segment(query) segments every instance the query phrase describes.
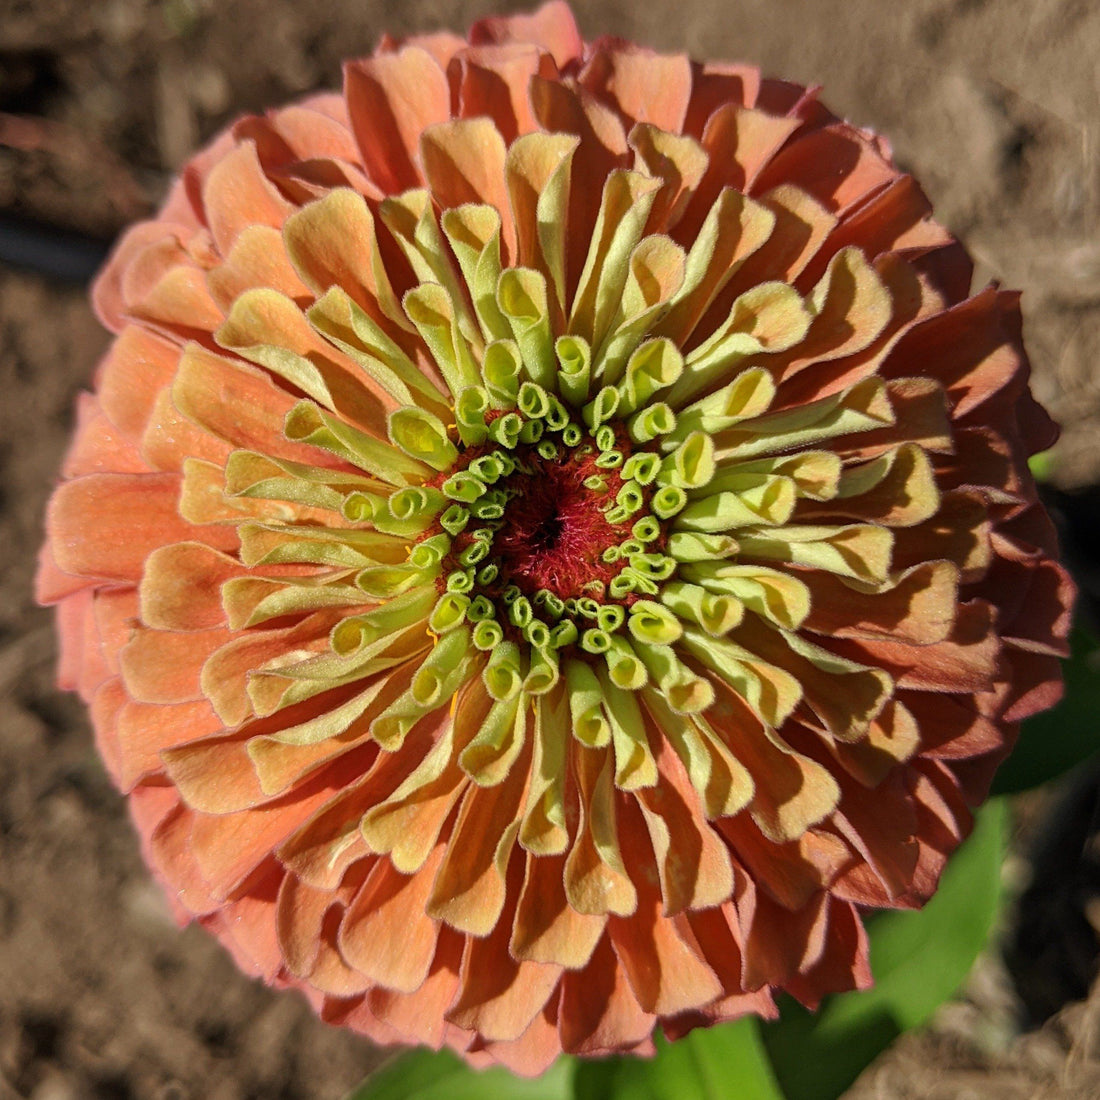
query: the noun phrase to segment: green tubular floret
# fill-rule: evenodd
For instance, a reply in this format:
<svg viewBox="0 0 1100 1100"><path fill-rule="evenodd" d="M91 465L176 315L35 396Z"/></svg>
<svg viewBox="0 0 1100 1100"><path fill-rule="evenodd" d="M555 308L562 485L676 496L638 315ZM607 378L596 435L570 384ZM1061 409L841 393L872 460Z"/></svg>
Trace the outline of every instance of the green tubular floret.
<svg viewBox="0 0 1100 1100"><path fill-rule="evenodd" d="M631 439L638 444L646 443L674 430L676 423L675 413L667 403L659 402L647 407L630 417L627 422L627 429Z"/></svg>
<svg viewBox="0 0 1100 1100"><path fill-rule="evenodd" d="M446 580L446 591L454 593L468 593L474 588L474 573L473 569L451 571Z"/></svg>
<svg viewBox="0 0 1100 1100"><path fill-rule="evenodd" d="M685 563L713 560L723 560L735 556L738 549L738 543L733 537L722 534L691 531L678 531L670 534L667 545L669 554L678 561Z"/></svg>
<svg viewBox="0 0 1100 1100"><path fill-rule="evenodd" d="M577 740L589 747L598 748L610 743L611 729L603 710L604 691L595 673L586 661L568 660L564 664L572 730Z"/></svg>
<svg viewBox="0 0 1100 1100"><path fill-rule="evenodd" d="M350 493L345 497L341 510L342 514L349 522L358 523L371 523L379 514L384 514L387 510L386 498L373 493L357 490Z"/></svg>
<svg viewBox="0 0 1100 1100"><path fill-rule="evenodd" d="M437 471L442 471L451 467L459 453L448 436L446 426L433 414L416 406L404 406L391 413L388 419L388 432L391 441L409 456L425 463Z"/></svg>
<svg viewBox="0 0 1100 1100"><path fill-rule="evenodd" d="M603 451L595 460L595 464L598 468L605 469L615 469L622 465L623 461L623 456L621 452L615 449Z"/></svg>
<svg viewBox="0 0 1100 1100"><path fill-rule="evenodd" d="M470 506L471 515L480 520L499 520L505 515L505 506L499 499L478 500Z"/></svg>
<svg viewBox="0 0 1100 1100"><path fill-rule="evenodd" d="M555 443L549 439L543 439L538 444L536 450L540 457L547 461L555 461L559 456L559 449Z"/></svg>
<svg viewBox="0 0 1100 1100"><path fill-rule="evenodd" d="M567 409L555 395L551 393L548 397L548 409L543 419L549 430L560 431L569 423L570 415Z"/></svg>
<svg viewBox="0 0 1100 1100"><path fill-rule="evenodd" d="M484 651L491 651L502 643L504 636L503 629L495 619L482 619L474 623L472 635L473 644L478 649Z"/></svg>
<svg viewBox="0 0 1100 1100"><path fill-rule="evenodd" d="M687 496L683 489L676 486L666 485L655 492L650 501L650 508L654 515L661 519L669 519L678 514L687 504Z"/></svg>
<svg viewBox="0 0 1100 1100"><path fill-rule="evenodd" d="M477 584L484 587L490 585L496 580L499 573L499 566L494 562L490 562L479 570L476 575Z"/></svg>
<svg viewBox="0 0 1100 1100"><path fill-rule="evenodd" d="M601 552L600 560L608 564L613 564L621 559L623 555L619 546L609 546Z"/></svg>
<svg viewBox="0 0 1100 1100"><path fill-rule="evenodd" d="M469 472L480 481L488 485L495 483L504 473L504 466L499 456L499 451L480 457L471 462L467 468Z"/></svg>
<svg viewBox="0 0 1100 1100"><path fill-rule="evenodd" d="M631 570L624 570L611 580L609 587L609 593L613 599L622 599L634 592L636 588L636 579Z"/></svg>
<svg viewBox="0 0 1100 1100"><path fill-rule="evenodd" d="M594 431L602 424L612 419L618 407L620 396L618 390L611 386L604 386L591 401L584 405L581 411L582 418L587 426Z"/></svg>
<svg viewBox="0 0 1100 1100"><path fill-rule="evenodd" d="M695 489L703 487L712 480L716 471L714 440L705 432L695 431L690 433L674 452L662 461L660 467L660 479L684 489Z"/></svg>
<svg viewBox="0 0 1100 1100"><path fill-rule="evenodd" d="M604 653L611 647L611 638L606 631L596 628L588 628L581 635L579 643L582 649L591 654L596 655Z"/></svg>
<svg viewBox="0 0 1100 1100"><path fill-rule="evenodd" d="M428 486L400 488L388 496L387 505L389 513L398 520L409 520L422 517L433 518L441 510L446 502L444 494L437 489Z"/></svg>
<svg viewBox="0 0 1100 1100"><path fill-rule="evenodd" d="M570 619L563 619L552 628L550 634L550 644L552 648L557 649L564 648L575 643L579 636L579 631L575 622Z"/></svg>
<svg viewBox="0 0 1100 1100"><path fill-rule="evenodd" d="M660 591L658 583L631 566L622 569L619 575L627 577L631 583L630 592L641 595L657 595Z"/></svg>
<svg viewBox="0 0 1100 1100"><path fill-rule="evenodd" d="M620 635L609 637L609 645L604 654L611 682L623 690L635 691L644 686L648 679L648 673L644 664L626 638Z"/></svg>
<svg viewBox="0 0 1100 1100"><path fill-rule="evenodd" d="M644 544L654 541L660 537L661 531L660 523L651 515L640 519L632 526L631 531L634 540Z"/></svg>
<svg viewBox="0 0 1100 1100"><path fill-rule="evenodd" d="M608 633L613 633L624 623L626 616L626 612L622 606L617 604L610 604L599 607L596 617L596 622L598 627Z"/></svg>
<svg viewBox="0 0 1100 1100"><path fill-rule="evenodd" d="M643 553L637 553L630 556L629 561L630 567L645 577L659 581L668 579L675 570L677 564L675 560L663 554Z"/></svg>
<svg viewBox="0 0 1100 1100"><path fill-rule="evenodd" d="M491 548L487 543L480 541L475 541L464 548L458 556L459 563L465 567L476 565L486 557L490 553Z"/></svg>
<svg viewBox="0 0 1100 1100"><path fill-rule="evenodd" d="M563 443L568 447L574 447L578 445L583 437L583 431L580 426L575 423L570 422L563 427L561 433Z"/></svg>
<svg viewBox="0 0 1100 1100"><path fill-rule="evenodd" d="M706 710L714 701L714 690L711 682L691 670L680 661L672 647L667 645L653 645L635 640L634 646L635 651L645 664L650 678L664 697L665 702L676 714L696 714Z"/></svg>
<svg viewBox="0 0 1100 1100"><path fill-rule="evenodd" d="M457 536L467 525L471 516L467 509L456 503L446 509L439 519L441 526L452 536Z"/></svg>
<svg viewBox="0 0 1100 1100"><path fill-rule="evenodd" d="M471 602L467 596L459 593L448 592L440 596L428 619L428 627L437 634L443 634L461 625L468 616L468 612Z"/></svg>
<svg viewBox="0 0 1100 1100"><path fill-rule="evenodd" d="M576 613L588 619L595 619L599 612L601 605L594 599L590 597L581 597L576 600Z"/></svg>
<svg viewBox="0 0 1100 1100"><path fill-rule="evenodd" d="M545 647L536 647L531 651L529 670L523 684L523 691L530 695L540 695L549 691L560 680L560 672L557 655L553 650Z"/></svg>
<svg viewBox="0 0 1100 1100"><path fill-rule="evenodd" d="M629 457L623 467L621 476L625 479L631 479L642 485L650 485L656 478L661 466L661 461L658 456L650 452L636 452Z"/></svg>
<svg viewBox="0 0 1100 1100"><path fill-rule="evenodd" d="M479 594L472 600L466 613L468 619L472 622L486 621L495 619L495 609L491 601L484 594Z"/></svg>
<svg viewBox="0 0 1100 1100"><path fill-rule="evenodd" d="M561 618L565 610L564 601L555 594L546 589L539 589L533 598L533 602L537 605L544 608L555 621Z"/></svg>
<svg viewBox="0 0 1100 1100"><path fill-rule="evenodd" d="M396 565L378 565L366 567L358 572L355 577L355 586L372 598L384 600L403 593L416 586L430 582L433 578L431 572L418 569L407 563Z"/></svg>
<svg viewBox="0 0 1100 1100"><path fill-rule="evenodd" d="M482 387L468 387L460 393L455 404L455 419L460 438L467 447L483 443L489 437L486 422L486 415L490 408L490 399L487 390Z"/></svg>
<svg viewBox="0 0 1100 1100"><path fill-rule="evenodd" d="M665 645L676 641L683 635L683 626L678 617L667 607L660 603L645 599L637 601L631 606L627 625L631 635L639 641L654 645Z"/></svg>
<svg viewBox="0 0 1100 1100"><path fill-rule="evenodd" d="M523 635L526 641L537 648L542 648L548 646L550 642L550 628L541 620L536 618L527 623L522 629Z"/></svg>
<svg viewBox="0 0 1100 1100"><path fill-rule="evenodd" d="M521 595L509 604L508 611L509 621L518 628L524 628L534 620L533 610L530 601L526 596Z"/></svg>
<svg viewBox="0 0 1100 1100"><path fill-rule="evenodd" d="M587 340L579 336L566 335L558 338L555 343L555 351L560 367L558 386L563 397L572 405L579 406L588 399L591 370L591 350Z"/></svg>
<svg viewBox="0 0 1100 1100"><path fill-rule="evenodd" d="M543 418L549 410L550 406L548 393L543 387L532 382L525 382L520 385L517 397L517 408L528 418L534 420Z"/></svg>
<svg viewBox="0 0 1100 1100"><path fill-rule="evenodd" d="M631 482L626 482L621 487L615 499L618 506L625 510L628 516L633 514L642 508L645 502L644 496L639 486Z"/></svg>
<svg viewBox="0 0 1100 1100"><path fill-rule="evenodd" d="M518 436L518 442L528 445L533 445L542 438L545 426L541 420L528 420L524 425Z"/></svg>
<svg viewBox="0 0 1100 1100"><path fill-rule="evenodd" d="M413 699L423 706L438 704L446 697L455 673L463 662L469 650L470 638L468 629L452 630L441 637L414 675L410 687Z"/></svg>
<svg viewBox="0 0 1100 1100"><path fill-rule="evenodd" d="M632 537L619 544L618 548L619 556L628 558L633 555L646 552L646 545L642 540Z"/></svg>
<svg viewBox="0 0 1100 1100"><path fill-rule="evenodd" d="M609 424L604 424L600 425L592 435L598 449L602 452L607 452L611 450L615 447L616 439L614 428Z"/></svg>
<svg viewBox="0 0 1100 1100"><path fill-rule="evenodd" d="M470 470L463 470L457 472L446 479L442 485L442 490L445 495L452 500L470 504L486 493L487 489L485 483Z"/></svg>
<svg viewBox="0 0 1100 1100"><path fill-rule="evenodd" d="M488 429L490 437L497 443L510 449L514 447L523 428L525 421L517 413L509 412L493 420L490 424Z"/></svg>
<svg viewBox="0 0 1100 1100"><path fill-rule="evenodd" d="M427 570L437 566L449 551L452 545L452 540L447 534L439 533L416 544L409 553L409 563L418 569Z"/></svg>
<svg viewBox="0 0 1100 1100"><path fill-rule="evenodd" d="M522 596L521 590L515 584L510 584L502 591L501 598L504 603L509 606Z"/></svg>
<svg viewBox="0 0 1100 1100"><path fill-rule="evenodd" d="M521 654L516 642L502 641L492 650L482 675L486 689L493 699L500 701L512 698L521 690L523 679Z"/></svg>
<svg viewBox="0 0 1100 1100"><path fill-rule="evenodd" d="M512 340L499 340L491 343L486 347L482 363L482 373L488 393L497 408L510 408L514 407L519 387L519 381L522 370L522 359L518 348Z"/></svg>
<svg viewBox="0 0 1100 1100"><path fill-rule="evenodd" d="M582 481L582 485L592 492L599 493L607 492L608 486L607 478L601 475L594 474L588 476Z"/></svg>

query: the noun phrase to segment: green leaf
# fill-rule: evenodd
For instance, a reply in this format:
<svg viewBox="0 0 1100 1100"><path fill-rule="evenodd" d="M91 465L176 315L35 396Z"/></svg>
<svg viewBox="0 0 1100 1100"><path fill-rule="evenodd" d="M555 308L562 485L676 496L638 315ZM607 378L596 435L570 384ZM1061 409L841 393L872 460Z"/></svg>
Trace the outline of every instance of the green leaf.
<svg viewBox="0 0 1100 1100"><path fill-rule="evenodd" d="M1065 679L1065 696L1056 706L1023 722L1019 741L1013 752L997 773L993 786L994 794L1008 794L1030 789L1056 777L1096 753L1100 744L1100 643L1086 627L1076 624L1071 635L1071 655L1063 664Z"/></svg>
<svg viewBox="0 0 1100 1100"><path fill-rule="evenodd" d="M876 985L866 992L841 994L827 999L816 1015L793 1003L785 1004L780 1021L760 1028L785 1100L832 1100L840 1096L872 1059L898 1035L925 1022L936 1008L959 988L989 935L1000 902L1000 868L1005 848L1006 806L998 799L979 812L975 830L947 867L937 893L922 911L883 913L868 922L871 963Z"/></svg>
<svg viewBox="0 0 1100 1100"><path fill-rule="evenodd" d="M659 1035L655 1037L658 1050L654 1059L621 1058L579 1063L576 1070L574 1100L784 1100L769 1064L755 1019L746 1019L711 1029L697 1029L683 1038L670 1043Z"/></svg>
<svg viewBox="0 0 1100 1100"><path fill-rule="evenodd" d="M567 1056L561 1057L542 1076L533 1079L518 1077L505 1069L497 1067L481 1071L473 1069L452 1052L415 1049L402 1054L385 1065L345 1098L345 1100L569 1100L573 1095L573 1078L576 1060Z"/></svg>

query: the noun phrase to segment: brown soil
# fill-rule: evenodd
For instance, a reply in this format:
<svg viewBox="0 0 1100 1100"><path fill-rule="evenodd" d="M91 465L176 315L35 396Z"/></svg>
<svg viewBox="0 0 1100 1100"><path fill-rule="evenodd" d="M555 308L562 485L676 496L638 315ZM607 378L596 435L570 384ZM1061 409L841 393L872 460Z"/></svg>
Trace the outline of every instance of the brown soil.
<svg viewBox="0 0 1100 1100"><path fill-rule="evenodd" d="M319 1023L296 996L273 994L240 976L219 948L196 928L179 933L141 865L123 806L94 755L82 707L54 690L51 615L34 607L29 592L43 509L69 431L72 401L107 344L78 287L0 267L0 926L0 1099L338 1097L378 1060L371 1047ZM899 159L921 179L943 221L965 240L979 262L979 276L1022 288L1037 391L1066 427L1054 475L1065 487L1095 481L1100 470L1100 377L1091 366L1100 354L1100 8L1091 0L680 0L674 5L595 0L576 4L587 37L614 32L664 49L757 61L770 73L825 86L827 103L854 121L891 135ZM151 212L179 163L230 118L339 81L340 58L369 50L384 28L399 34L441 26L462 28L493 5L477 0L334 0L315 6L292 0L0 0L0 215L16 214L107 242L127 221ZM1045 1029L1016 1038L1020 1005L993 955L976 973L967 1000L940 1013L932 1030L906 1038L868 1070L849 1095L864 1100L1094 1097L1100 1094L1100 997L1063 1009Z"/></svg>

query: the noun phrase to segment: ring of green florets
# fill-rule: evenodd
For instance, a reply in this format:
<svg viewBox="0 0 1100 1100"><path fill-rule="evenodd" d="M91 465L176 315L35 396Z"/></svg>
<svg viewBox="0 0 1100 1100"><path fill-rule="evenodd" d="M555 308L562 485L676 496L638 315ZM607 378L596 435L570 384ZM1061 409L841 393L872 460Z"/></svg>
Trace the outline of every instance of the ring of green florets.
<svg viewBox="0 0 1100 1100"><path fill-rule="evenodd" d="M475 648L491 653L485 679L493 691L494 669L513 665L523 644L550 666L557 665L556 652L575 647L588 654L611 657L620 649L624 664L634 666L626 636L665 645L681 633L675 614L654 600L677 566L667 552L667 523L688 503L684 489L673 483L675 460L642 448L674 428L676 418L667 405L654 404L616 423L614 392L609 386L576 414L555 395L533 382L520 385L513 410L492 410L477 391L466 390L456 409L457 430L463 449L454 465L432 484L449 502L411 553L415 564L438 564L440 597L428 621L435 632L445 632L467 621ZM538 585L539 569L528 577L509 565L510 526L535 478L552 478L558 472L589 495L591 536L602 541L591 561L577 561L569 576ZM624 688L645 680L641 667L630 676L624 667L619 677Z"/></svg>

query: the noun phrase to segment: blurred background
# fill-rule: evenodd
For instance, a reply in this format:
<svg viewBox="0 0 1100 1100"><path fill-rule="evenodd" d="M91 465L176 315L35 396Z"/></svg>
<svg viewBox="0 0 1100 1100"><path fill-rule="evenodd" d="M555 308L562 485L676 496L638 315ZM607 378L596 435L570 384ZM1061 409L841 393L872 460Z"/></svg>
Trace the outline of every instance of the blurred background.
<svg viewBox="0 0 1100 1100"><path fill-rule="evenodd" d="M370 51L381 34L465 28L480 15L523 5L462 0L144 0L0 0L0 1100L315 1098L340 1096L380 1060L361 1040L321 1025L296 995L273 995L239 975L217 945L194 927L180 934L141 865L123 806L94 755L82 706L54 690L52 622L29 596L43 508L70 430L72 403L108 342L86 303L86 280L122 226L155 210L174 171L232 118L340 83L340 61ZM1049 476L1085 542L1096 497L1078 492L1100 480L1100 10L1092 0L687 0L644 5L617 0L579 0L573 5L586 38L612 33L663 50L757 62L767 74L822 86L833 111L890 136L898 161L919 178L943 223L964 240L977 262L979 285L992 279L1022 289L1035 392L1065 427ZM851 1098L1060 1098L1100 1096L1100 996L1083 1002L1095 968L1100 912L1100 857L1090 860L1096 803L1094 774L1080 773L1058 792L1034 795L1016 806L1017 853L1005 869L1011 891L1035 888L1004 930L1012 974L994 951L979 966L963 1000L941 1011L930 1031L906 1038L869 1068L850 1093Z"/></svg>

